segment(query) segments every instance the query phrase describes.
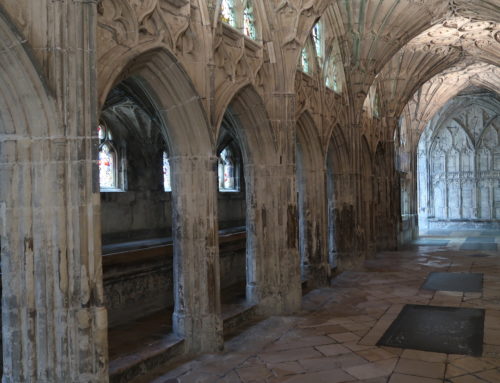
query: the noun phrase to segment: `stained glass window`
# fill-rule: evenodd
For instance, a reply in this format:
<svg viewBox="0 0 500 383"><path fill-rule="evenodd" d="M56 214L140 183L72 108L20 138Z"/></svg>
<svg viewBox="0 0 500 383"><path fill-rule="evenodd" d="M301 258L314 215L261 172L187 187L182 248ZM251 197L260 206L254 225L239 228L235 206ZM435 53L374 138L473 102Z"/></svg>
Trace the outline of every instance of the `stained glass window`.
<svg viewBox="0 0 500 383"><path fill-rule="evenodd" d="M99 148L99 156L98 160L99 170L99 181L101 189L117 189L117 157L116 152L112 144L112 136L110 130L103 124L98 125L98 135L100 143Z"/></svg>
<svg viewBox="0 0 500 383"><path fill-rule="evenodd" d="M234 0L222 0L221 5L221 20L226 23L234 27L236 26L236 20L234 10Z"/></svg>
<svg viewBox="0 0 500 383"><path fill-rule="evenodd" d="M244 34L249 37L253 39L257 38L256 37L255 17L251 0L247 0L243 15L244 25Z"/></svg>
<svg viewBox="0 0 500 383"><path fill-rule="evenodd" d="M310 67L309 56L306 48L305 46L302 50L301 55L301 60L300 62L301 70L306 73L310 73Z"/></svg>
<svg viewBox="0 0 500 383"><path fill-rule="evenodd" d="M164 191L169 193L172 189L171 188L171 170L167 152L163 152L163 175Z"/></svg>
<svg viewBox="0 0 500 383"><path fill-rule="evenodd" d="M219 160L218 171L219 191L234 191L238 190L238 185L236 181L236 170L234 157L232 151L227 147L220 153Z"/></svg>

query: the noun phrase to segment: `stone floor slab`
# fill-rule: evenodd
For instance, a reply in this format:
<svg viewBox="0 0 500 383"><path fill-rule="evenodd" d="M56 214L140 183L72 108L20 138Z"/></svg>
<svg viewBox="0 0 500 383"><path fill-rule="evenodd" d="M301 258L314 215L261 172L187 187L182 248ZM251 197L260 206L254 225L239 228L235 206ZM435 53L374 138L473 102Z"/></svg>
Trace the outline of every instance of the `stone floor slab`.
<svg viewBox="0 0 500 383"><path fill-rule="evenodd" d="M378 378L384 376L389 376L392 372L397 361L397 359L389 359L380 361L347 368L344 369L351 375L361 380L367 379Z"/></svg>
<svg viewBox="0 0 500 383"><path fill-rule="evenodd" d="M461 292L481 292L483 287L483 273L469 273L447 272L431 272L428 276L421 289L429 290Z"/></svg>
<svg viewBox="0 0 500 383"><path fill-rule="evenodd" d="M288 383L332 383L351 382L354 378L339 368L336 370L332 370L312 373L308 373L294 376L282 381Z"/></svg>
<svg viewBox="0 0 500 383"><path fill-rule="evenodd" d="M478 251L476 250L491 251L497 251L498 249L497 244L495 243L465 243L461 245L460 250L471 250Z"/></svg>
<svg viewBox="0 0 500 383"><path fill-rule="evenodd" d="M417 376L415 376L407 375L403 374L396 373L391 376L389 383L442 383L442 380L438 379L428 378Z"/></svg>
<svg viewBox="0 0 500 383"><path fill-rule="evenodd" d="M431 378L439 379L443 379L445 374L445 363L441 362L428 362L419 360L409 359L405 359L401 358L398 363L396 367L395 371L403 374Z"/></svg>
<svg viewBox="0 0 500 383"><path fill-rule="evenodd" d="M467 237L465 241L467 243L494 243L495 241L495 237L487 236L481 236L477 237Z"/></svg>

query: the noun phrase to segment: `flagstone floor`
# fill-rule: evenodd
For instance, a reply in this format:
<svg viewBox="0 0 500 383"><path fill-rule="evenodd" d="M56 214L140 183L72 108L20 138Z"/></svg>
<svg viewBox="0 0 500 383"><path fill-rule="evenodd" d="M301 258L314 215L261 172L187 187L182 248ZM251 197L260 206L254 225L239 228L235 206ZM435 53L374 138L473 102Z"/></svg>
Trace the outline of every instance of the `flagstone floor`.
<svg viewBox="0 0 500 383"><path fill-rule="evenodd" d="M382 252L366 262L362 271L344 272L334 279L330 288L315 290L304 296L302 311L291 317L271 317L256 324L225 344L225 350L217 354L204 355L169 370L161 368L136 382L175 383L206 383L210 382L235 383L338 383L343 382L388 383L500 383L500 253L496 250L459 250L466 241L458 236L480 238L482 233L454 233L439 233L439 239L445 238L449 241L435 243L424 241L433 237L425 237L410 248L395 252ZM476 357L376 346L378 341L406 304L475 308L485 308L483 348L482 357ZM484 273L483 292L469 293L425 290L421 288L428 274L433 271ZM486 243L500 243L498 231L485 234Z"/></svg>

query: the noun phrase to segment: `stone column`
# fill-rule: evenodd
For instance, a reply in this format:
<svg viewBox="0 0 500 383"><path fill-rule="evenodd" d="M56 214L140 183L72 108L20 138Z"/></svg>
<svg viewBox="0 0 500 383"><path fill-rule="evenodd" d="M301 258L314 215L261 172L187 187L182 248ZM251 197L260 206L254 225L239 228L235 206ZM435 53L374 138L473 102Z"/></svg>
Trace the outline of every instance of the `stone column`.
<svg viewBox="0 0 500 383"><path fill-rule="evenodd" d="M270 105L271 123L277 143L277 152L273 164L247 164L245 168L247 187L247 252L251 252L247 258L247 295L250 302L259 303L259 310L266 315L283 314L296 311L301 305L300 257L298 251L297 206L295 174L295 93L276 93L271 95Z"/></svg>
<svg viewBox="0 0 500 383"><path fill-rule="evenodd" d="M247 298L250 303L258 304L260 312L265 315L278 315L292 312L298 309L301 299L300 263L297 245L297 225L296 208L289 200L294 193L286 193L284 185L288 183L290 169L279 165L246 165L245 170L247 188Z"/></svg>
<svg viewBox="0 0 500 383"><path fill-rule="evenodd" d="M327 255L327 225L326 214L327 210L326 201L326 171L323 163L311 163L303 165L299 179L299 184L300 190L299 194L300 226L300 250L304 257L303 273L308 282L308 286L313 288L327 285L330 272L330 268Z"/></svg>
<svg viewBox="0 0 500 383"><path fill-rule="evenodd" d="M0 149L1 189L2 269L3 278L2 327L4 361L3 382L104 382L108 381L107 364L107 324L103 298L101 258L98 175L94 160L97 156L94 135L96 130L95 35L95 2L62 0L57 2L41 0L27 3L19 2L19 6L39 10L28 23L38 38L27 40L33 49L35 63L30 63L46 75L31 69L25 75L11 78L15 91L3 94L1 98L15 104L10 110L12 116L3 115L1 127L3 135ZM11 62L9 72L26 66L26 62ZM12 47L12 51L23 49L20 44ZM7 120L12 117L12 126Z"/></svg>
<svg viewBox="0 0 500 383"><path fill-rule="evenodd" d="M337 169L334 173L334 186L336 202L335 209L335 221L337 256L337 268L340 270L352 269L360 266L364 260L368 249L367 242L368 241L367 228L369 217L369 213L363 209L363 201L362 194L363 187L361 171L362 163L361 154L361 127L356 123L350 122L350 128L344 131L348 133L346 140L349 144L348 157L340 174Z"/></svg>
<svg viewBox="0 0 500 383"><path fill-rule="evenodd" d="M176 334L185 338L188 350L194 352L207 352L220 350L223 345L220 299L220 291L217 210L217 157L208 157L181 156L171 158L172 173L173 217L174 265L174 280L175 310L173 316L173 327Z"/></svg>

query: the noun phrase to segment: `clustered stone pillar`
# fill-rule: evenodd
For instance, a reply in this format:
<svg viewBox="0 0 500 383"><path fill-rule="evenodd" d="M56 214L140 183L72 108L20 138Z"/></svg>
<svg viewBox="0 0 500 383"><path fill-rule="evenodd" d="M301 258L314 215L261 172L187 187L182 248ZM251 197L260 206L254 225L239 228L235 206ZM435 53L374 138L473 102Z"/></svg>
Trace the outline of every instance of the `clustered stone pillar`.
<svg viewBox="0 0 500 383"><path fill-rule="evenodd" d="M290 212L282 205L281 191L287 177L283 175L283 168L279 166L247 165L244 170L249 181L254 183L252 190L248 190L247 199L247 220L250 224L247 228L247 251L249 255L247 259L247 267L249 271L247 278L247 295L249 302L259 305L259 312L269 315L294 311L300 301L300 286L299 257L296 247L291 252L287 252L288 245L296 246L296 242L288 243L288 225L293 223L288 221L288 214L294 215L295 211L289 206Z"/></svg>
<svg viewBox="0 0 500 383"><path fill-rule="evenodd" d="M321 148L317 148L319 153L299 153L301 160L297 159L297 183L299 199L298 203L299 207L299 246L302 259L302 277L308 281L308 288L313 288L327 285L330 274L330 267L327 256L327 230L326 181L326 171L322 154Z"/></svg>
<svg viewBox="0 0 500 383"><path fill-rule="evenodd" d="M188 351L197 352L205 352L218 350L223 346L220 294L217 212L217 157L174 156L171 160L172 172L173 206L174 275L175 309L173 317L174 333L185 338Z"/></svg>
<svg viewBox="0 0 500 383"><path fill-rule="evenodd" d="M95 77L91 74L95 67L95 37L94 32L96 11L95 1L41 1L35 5L44 11L36 15L37 19L29 21L37 28L48 28L48 32L34 40L35 61L43 56L47 77L44 82L31 59L25 52L22 61L19 52L23 47L19 41L3 52L1 60L13 60L4 62L2 77L8 77L13 70L12 78L4 79L2 89L14 89L7 95L19 103L3 109L0 166L2 173L2 277L3 286L2 309L2 329L4 360L3 382L107 382L107 324L103 298L100 250L99 195L96 167L93 162L96 152L92 136L96 125L96 106ZM10 34L5 29L2 38ZM13 121L6 120L9 113Z"/></svg>
<svg viewBox="0 0 500 383"><path fill-rule="evenodd" d="M271 124L274 130L278 148L276 160L277 164L275 169L268 169L267 181L269 186L273 185L276 191L275 199L270 205L275 211L275 222L270 222L270 228L275 227L276 235L273 241L277 241L275 254L273 254L275 265L274 272L276 279L276 293L280 300L281 313L290 313L295 311L300 307L301 299L300 256L298 252L297 202L295 157L296 137L295 93L276 92L271 95Z"/></svg>

